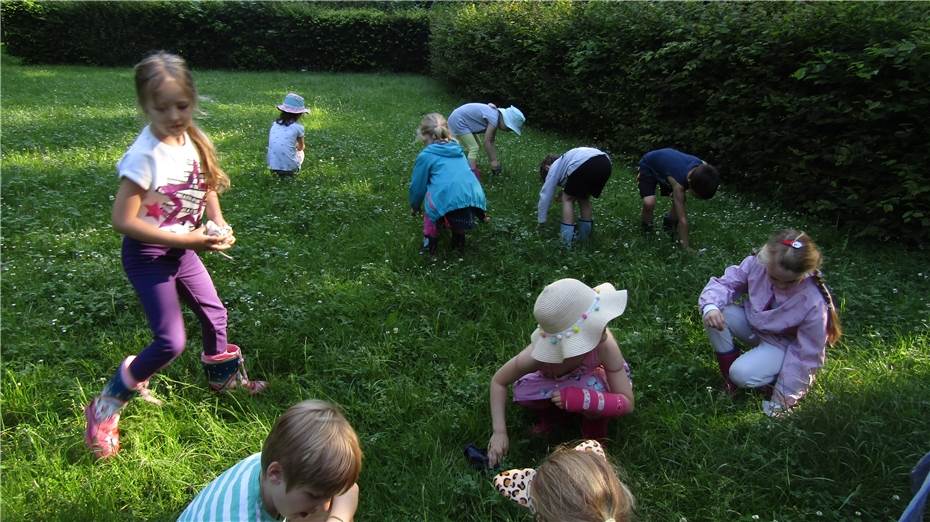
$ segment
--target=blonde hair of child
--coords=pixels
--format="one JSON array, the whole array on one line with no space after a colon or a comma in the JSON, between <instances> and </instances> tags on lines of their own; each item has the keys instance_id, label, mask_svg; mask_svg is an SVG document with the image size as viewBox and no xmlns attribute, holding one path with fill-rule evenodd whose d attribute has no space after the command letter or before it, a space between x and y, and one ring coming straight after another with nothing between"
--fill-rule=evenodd
<instances>
[{"instance_id":1,"label":"blonde hair of child","mask_svg":"<svg viewBox=\"0 0 930 522\"><path fill-rule=\"evenodd\" d=\"M315 400L306 400L291 407L278 418L263 445L261 459L262 470L266 470L271 463L277 461L282 467L287 491L297 487L307 488L322 497L334 496L344 493L356 483L361 472L362 452L357 435L338 407L325 401Z\"/></svg>"},{"instance_id":2,"label":"blonde hair of child","mask_svg":"<svg viewBox=\"0 0 930 522\"><path fill-rule=\"evenodd\" d=\"M198 97L191 73L185 61L179 56L161 50L146 57L134 66L136 92L139 105L144 108L148 101L152 100L156 91L166 79L174 79L189 98L196 109ZM219 165L214 145L193 121L187 131L199 154L201 163L200 168L204 175L208 186L219 194L230 187L230 179Z\"/></svg>"},{"instance_id":3,"label":"blonde hair of child","mask_svg":"<svg viewBox=\"0 0 930 522\"><path fill-rule=\"evenodd\" d=\"M842 334L842 329L833 296L828 289L820 269L822 262L822 254L814 241L805 232L792 229L785 229L775 233L759 251L759 261L770 267L775 262L782 268L791 272L802 274L811 274L815 281L821 294L828 306L829 312L827 330L827 343L832 346L838 341ZM799 249L784 242L793 243L797 241L800 245Z\"/></svg>"},{"instance_id":4,"label":"blonde hair of child","mask_svg":"<svg viewBox=\"0 0 930 522\"><path fill-rule=\"evenodd\" d=\"M446 118L442 114L436 113L429 113L423 117L416 132L416 137L417 141L424 142L428 137L434 141L447 140L452 138Z\"/></svg>"},{"instance_id":5,"label":"blonde hair of child","mask_svg":"<svg viewBox=\"0 0 930 522\"><path fill-rule=\"evenodd\" d=\"M626 522L631 520L635 502L630 490L620 481L614 468L607 459L593 452L577 450L567 445L557 449L538 467L529 492L538 521L543 522L604 522L612 519L616 522Z\"/></svg>"}]
</instances>

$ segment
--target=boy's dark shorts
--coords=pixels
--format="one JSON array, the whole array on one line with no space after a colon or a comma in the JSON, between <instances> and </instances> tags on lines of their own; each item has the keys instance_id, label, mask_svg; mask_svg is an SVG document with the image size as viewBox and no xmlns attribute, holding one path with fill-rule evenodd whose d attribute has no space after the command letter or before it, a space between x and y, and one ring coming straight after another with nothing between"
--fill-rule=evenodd
<instances>
[{"instance_id":1,"label":"boy's dark shorts","mask_svg":"<svg viewBox=\"0 0 930 522\"><path fill-rule=\"evenodd\" d=\"M588 159L577 168L568 178L563 188L563 192L568 195L577 198L585 199L591 197L599 198L603 189L611 175L612 169L610 158L606 155L599 155Z\"/></svg>"},{"instance_id":2,"label":"boy's dark shorts","mask_svg":"<svg viewBox=\"0 0 930 522\"><path fill-rule=\"evenodd\" d=\"M639 182L638 184L640 197L643 198L656 195L656 188L659 188L661 196L671 196L671 187L659 183L656 175L652 170L640 164L639 171Z\"/></svg>"}]
</instances>

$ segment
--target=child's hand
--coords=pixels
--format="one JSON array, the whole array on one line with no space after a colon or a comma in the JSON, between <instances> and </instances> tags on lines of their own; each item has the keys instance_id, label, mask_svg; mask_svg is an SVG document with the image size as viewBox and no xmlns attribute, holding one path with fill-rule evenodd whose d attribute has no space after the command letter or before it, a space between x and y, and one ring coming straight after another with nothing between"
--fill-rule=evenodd
<instances>
[{"instance_id":1,"label":"child's hand","mask_svg":"<svg viewBox=\"0 0 930 522\"><path fill-rule=\"evenodd\" d=\"M235 243L236 240L234 236L232 227L227 223L220 225L209 219L205 224L204 227L208 236L217 237L221 238L224 244L231 246Z\"/></svg>"},{"instance_id":2,"label":"child's hand","mask_svg":"<svg viewBox=\"0 0 930 522\"><path fill-rule=\"evenodd\" d=\"M209 235L206 227L202 226L186 234L189 243L186 248L197 251L222 251L230 249L232 244L227 242L226 237L214 236Z\"/></svg>"},{"instance_id":3,"label":"child's hand","mask_svg":"<svg viewBox=\"0 0 930 522\"><path fill-rule=\"evenodd\" d=\"M704 325L717 329L718 331L722 331L726 326L726 322L723 313L719 309L715 309L710 311L704 315L703 320Z\"/></svg>"},{"instance_id":4,"label":"child's hand","mask_svg":"<svg viewBox=\"0 0 930 522\"><path fill-rule=\"evenodd\" d=\"M503 458L506 454L509 448L509 439L506 433L495 432L490 439L488 447L488 463L491 468L498 466Z\"/></svg>"},{"instance_id":5,"label":"child's hand","mask_svg":"<svg viewBox=\"0 0 930 522\"><path fill-rule=\"evenodd\" d=\"M565 409L560 392L556 390L551 397L551 401L557 408L561 409Z\"/></svg>"}]
</instances>

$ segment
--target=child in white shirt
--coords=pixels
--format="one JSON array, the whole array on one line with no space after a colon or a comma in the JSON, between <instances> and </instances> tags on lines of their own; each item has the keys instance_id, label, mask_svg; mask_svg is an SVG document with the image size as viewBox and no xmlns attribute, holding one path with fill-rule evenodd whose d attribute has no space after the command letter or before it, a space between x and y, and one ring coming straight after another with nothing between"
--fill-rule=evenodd
<instances>
[{"instance_id":1,"label":"child in white shirt","mask_svg":"<svg viewBox=\"0 0 930 522\"><path fill-rule=\"evenodd\" d=\"M288 93L285 97L284 102L276 107L280 110L280 116L275 120L270 129L267 153L267 162L271 172L281 177L291 177L299 171L304 159L304 127L297 122L303 114L311 112L304 106L304 99L295 93Z\"/></svg>"}]
</instances>

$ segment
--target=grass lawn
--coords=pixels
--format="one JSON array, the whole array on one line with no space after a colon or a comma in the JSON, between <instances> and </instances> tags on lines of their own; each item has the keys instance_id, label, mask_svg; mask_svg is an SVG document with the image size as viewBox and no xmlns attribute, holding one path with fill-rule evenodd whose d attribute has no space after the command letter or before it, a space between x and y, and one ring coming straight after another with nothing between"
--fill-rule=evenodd
<instances>
[{"instance_id":1,"label":"grass lawn","mask_svg":"<svg viewBox=\"0 0 930 522\"><path fill-rule=\"evenodd\" d=\"M641 238L631 156L614 150L615 173L595 208L595 240L586 247L566 252L558 244L558 212L542 229L536 229L537 165L545 154L585 144L585 139L539 131L531 113L523 137L503 132L497 141L505 172L486 188L493 222L471 233L465 256L451 255L446 238L435 261L419 257L420 223L409 215L405 192L416 153L414 130L423 112L448 112L462 102L428 78L404 75L194 72L206 114L200 124L215 141L234 188L222 197L225 216L238 232L232 260L209 254L203 257L230 312L230 339L244 348L251 376L269 380L272 388L260 397L210 394L199 366L199 328L188 314L189 349L151 382L164 407L136 400L123 412L123 450L116 459L96 464L82 444L83 407L102 387L122 358L140 351L150 336L140 305L120 267L119 238L108 222L116 187L115 164L141 128L129 69L22 66L4 55L2 71L2 516L6 520L173 520L202 487L234 463L258 449L277 414L303 398L322 398L340 403L362 439L365 456L358 521L530 520L528 513L498 496L486 476L467 467L461 448L470 441L485 446L491 431L487 387L494 370L529 342L534 298L548 282L571 276L593 285L606 281L630 291L628 311L610 324L634 373L636 412L611 424L610 454L623 468L643 521L818 520L894 520L910 498L907 472L930 445L930 270L926 253L855 240L823 223L783 210L778 201L752 201L725 188L710 202L690 201L693 246L703 255L680 254L667 237ZM774 420L761 414L759 396L725 397L695 306L706 279L743 258L775 229L790 226L806 229L827 254L824 271L838 298L847 336L832 350L811 394L790 417ZM267 130L287 89L302 93L314 112L306 118L308 152L304 172L294 180L272 179L264 165ZM511 442L509 467L533 466L558 442L579 437L574 430L549 441L526 436L532 418L514 406L508 409Z\"/></svg>"}]
</instances>

